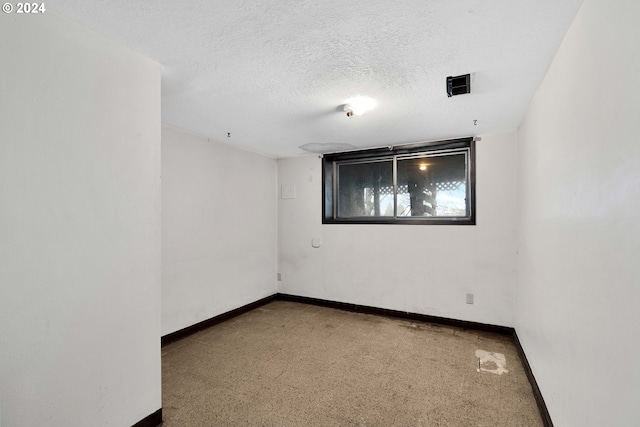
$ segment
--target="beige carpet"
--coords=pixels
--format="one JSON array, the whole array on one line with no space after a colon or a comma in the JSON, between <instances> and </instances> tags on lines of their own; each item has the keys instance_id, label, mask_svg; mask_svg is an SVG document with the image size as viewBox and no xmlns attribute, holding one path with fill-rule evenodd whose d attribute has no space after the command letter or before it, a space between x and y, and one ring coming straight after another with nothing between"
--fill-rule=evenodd
<instances>
[{"instance_id":1,"label":"beige carpet","mask_svg":"<svg viewBox=\"0 0 640 427\"><path fill-rule=\"evenodd\" d=\"M276 301L164 347L162 351L163 415L165 427L194 426L508 426L538 427L542 424L531 389L512 341L507 337L429 324L355 313L291 302ZM507 373L498 374L502 359L496 353L504 355Z\"/></svg>"}]
</instances>

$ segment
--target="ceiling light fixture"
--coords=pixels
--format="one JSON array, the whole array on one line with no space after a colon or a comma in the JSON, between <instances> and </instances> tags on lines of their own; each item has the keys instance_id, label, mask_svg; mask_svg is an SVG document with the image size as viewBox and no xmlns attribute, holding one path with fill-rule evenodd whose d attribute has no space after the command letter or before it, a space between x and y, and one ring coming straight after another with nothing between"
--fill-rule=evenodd
<instances>
[{"instance_id":1,"label":"ceiling light fixture","mask_svg":"<svg viewBox=\"0 0 640 427\"><path fill-rule=\"evenodd\" d=\"M376 101L370 97L362 96L356 96L345 101L344 110L349 118L354 115L359 116L372 109L376 106Z\"/></svg>"}]
</instances>

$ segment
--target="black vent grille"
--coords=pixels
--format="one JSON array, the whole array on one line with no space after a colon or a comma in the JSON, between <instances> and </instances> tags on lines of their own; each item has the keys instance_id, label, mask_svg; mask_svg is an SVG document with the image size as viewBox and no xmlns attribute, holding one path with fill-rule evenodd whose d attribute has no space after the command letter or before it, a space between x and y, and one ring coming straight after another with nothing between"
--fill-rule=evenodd
<instances>
[{"instance_id":1,"label":"black vent grille","mask_svg":"<svg viewBox=\"0 0 640 427\"><path fill-rule=\"evenodd\" d=\"M448 97L469 93L471 92L470 87L470 74L464 74L466 75L454 76L456 77L451 76L447 77L446 81L447 83L447 91Z\"/></svg>"}]
</instances>

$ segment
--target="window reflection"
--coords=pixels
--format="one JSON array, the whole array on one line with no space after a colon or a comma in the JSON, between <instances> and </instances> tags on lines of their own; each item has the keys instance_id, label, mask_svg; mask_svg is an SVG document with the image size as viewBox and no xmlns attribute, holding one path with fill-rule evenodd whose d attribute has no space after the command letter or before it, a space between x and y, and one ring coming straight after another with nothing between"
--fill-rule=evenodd
<instances>
[{"instance_id":1,"label":"window reflection","mask_svg":"<svg viewBox=\"0 0 640 427\"><path fill-rule=\"evenodd\" d=\"M466 192L466 157L464 153L446 155L415 157L406 159L398 158L397 163L398 172L397 209L397 216L456 217L463 217L467 215Z\"/></svg>"},{"instance_id":2,"label":"window reflection","mask_svg":"<svg viewBox=\"0 0 640 427\"><path fill-rule=\"evenodd\" d=\"M338 168L338 217L360 217L373 216L394 217L393 208L394 204L393 187L393 164L391 160L368 163L340 164Z\"/></svg>"}]
</instances>

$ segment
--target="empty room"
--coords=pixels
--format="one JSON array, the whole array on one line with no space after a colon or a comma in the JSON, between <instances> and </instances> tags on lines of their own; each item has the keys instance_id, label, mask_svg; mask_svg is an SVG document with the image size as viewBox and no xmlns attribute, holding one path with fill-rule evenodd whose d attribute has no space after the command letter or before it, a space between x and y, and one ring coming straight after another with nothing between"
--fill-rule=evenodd
<instances>
[{"instance_id":1,"label":"empty room","mask_svg":"<svg viewBox=\"0 0 640 427\"><path fill-rule=\"evenodd\" d=\"M63 426L466 426L587 427L640 425L640 218L640 28L640 2L632 0L345 1L142 1L55 0L35 3L4 2L0 19L0 427Z\"/></svg>"}]
</instances>

